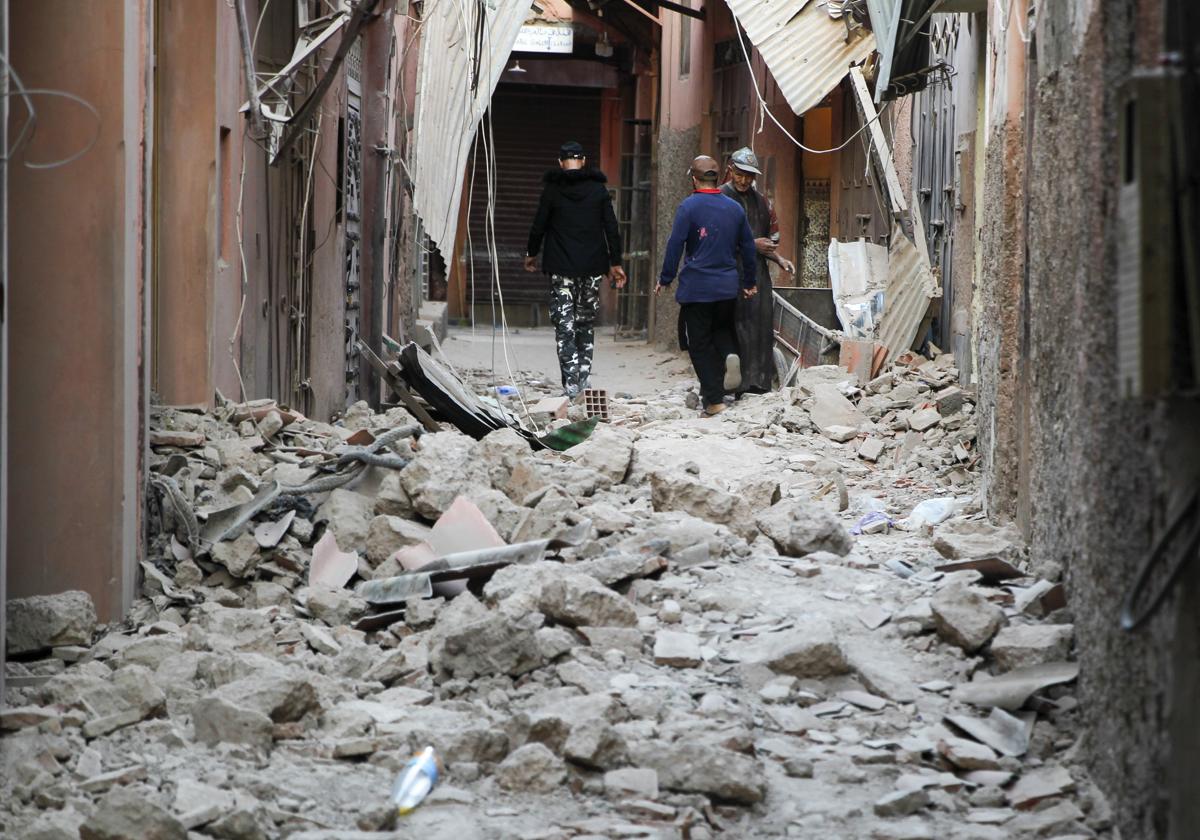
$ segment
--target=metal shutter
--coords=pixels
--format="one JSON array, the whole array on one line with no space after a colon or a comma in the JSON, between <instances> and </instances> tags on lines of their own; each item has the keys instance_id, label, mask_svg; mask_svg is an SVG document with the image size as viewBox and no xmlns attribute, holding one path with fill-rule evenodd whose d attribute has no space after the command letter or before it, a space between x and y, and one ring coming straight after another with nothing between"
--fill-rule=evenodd
<instances>
[{"instance_id":1,"label":"metal shutter","mask_svg":"<svg viewBox=\"0 0 1200 840\"><path fill-rule=\"evenodd\" d=\"M538 205L544 172L557 165L558 148L567 140L578 140L588 152L590 165L600 164L600 90L501 84L493 97L491 120L496 162L495 232L500 281L506 304L546 304L549 293L549 279L540 273L525 273L523 263L530 227ZM485 229L488 196L482 142L477 138L474 188L472 192L469 225L471 247L466 251L468 258L467 283L471 295L470 257L474 262L474 302L482 304L491 302L492 269ZM480 134L488 128L486 117L480 128ZM466 168L468 183L471 176L471 161Z\"/></svg>"}]
</instances>

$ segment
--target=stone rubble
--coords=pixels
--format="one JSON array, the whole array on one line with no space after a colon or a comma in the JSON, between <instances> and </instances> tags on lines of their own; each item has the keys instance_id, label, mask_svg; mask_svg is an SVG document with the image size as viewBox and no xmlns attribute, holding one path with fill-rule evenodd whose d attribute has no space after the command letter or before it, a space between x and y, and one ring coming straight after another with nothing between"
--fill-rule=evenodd
<instances>
[{"instance_id":1,"label":"stone rubble","mask_svg":"<svg viewBox=\"0 0 1200 840\"><path fill-rule=\"evenodd\" d=\"M267 405L199 412L157 407L151 441L150 548L140 595L125 623L99 626L88 596L74 592L9 601L7 694L0 727L0 835L37 838L467 838L956 837L1111 836L1111 813L1074 758L1080 718L1070 679L1048 679L1022 709L994 715L957 697L968 683L1069 659L1074 637L1069 608L1041 608L1054 581L1038 578L1015 533L986 523L975 496L973 400L946 356L925 360L910 354L861 388L846 371L827 366L800 371L793 387L733 403L718 419L696 417L694 384L677 386L653 398L610 397L611 421L568 453L536 452L508 429L476 442L453 430L396 440L385 453L408 460L403 469L371 464L343 487L276 496L223 539L204 543L203 524L279 482L285 489L323 480L322 466L413 420L402 408L376 414L357 404L336 424L319 423ZM473 504L504 541L547 539L576 528L583 541L426 599L379 607L356 595L356 583L397 575L460 496ZM398 822L386 803L396 772L426 744L437 749L444 775L428 801ZM958 513L936 526L850 530L872 511L900 523L922 499L956 497ZM311 581L314 548L329 533L351 580L345 587ZM1023 577L999 581L974 571L938 572L947 559L1008 562ZM581 418L578 406L543 414L553 424ZM552 391L552 383L525 382L531 396ZM998 753L971 732L1008 748Z\"/></svg>"}]
</instances>

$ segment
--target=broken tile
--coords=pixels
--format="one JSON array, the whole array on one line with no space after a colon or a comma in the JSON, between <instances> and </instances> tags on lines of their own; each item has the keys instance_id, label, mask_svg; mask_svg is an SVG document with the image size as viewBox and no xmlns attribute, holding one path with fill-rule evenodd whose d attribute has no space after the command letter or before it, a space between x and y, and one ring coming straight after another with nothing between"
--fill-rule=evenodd
<instances>
[{"instance_id":1,"label":"broken tile","mask_svg":"<svg viewBox=\"0 0 1200 840\"><path fill-rule=\"evenodd\" d=\"M877 605L870 605L857 613L857 617L862 624L870 630L875 630L887 623L891 616L890 612Z\"/></svg>"},{"instance_id":2,"label":"broken tile","mask_svg":"<svg viewBox=\"0 0 1200 840\"><path fill-rule=\"evenodd\" d=\"M654 646L654 659L656 664L679 668L693 668L699 666L702 661L699 638L693 634L675 631L660 630L656 635Z\"/></svg>"},{"instance_id":3,"label":"broken tile","mask_svg":"<svg viewBox=\"0 0 1200 840\"><path fill-rule=\"evenodd\" d=\"M335 587L343 587L358 570L358 552L344 552L340 550L334 533L328 529L314 547L309 575L309 586L316 585Z\"/></svg>"},{"instance_id":4,"label":"broken tile","mask_svg":"<svg viewBox=\"0 0 1200 840\"><path fill-rule=\"evenodd\" d=\"M1030 810L1046 799L1061 795L1074 787L1074 781L1068 770L1060 765L1051 765L1023 773L1008 794L1008 800L1011 805L1019 810Z\"/></svg>"}]
</instances>

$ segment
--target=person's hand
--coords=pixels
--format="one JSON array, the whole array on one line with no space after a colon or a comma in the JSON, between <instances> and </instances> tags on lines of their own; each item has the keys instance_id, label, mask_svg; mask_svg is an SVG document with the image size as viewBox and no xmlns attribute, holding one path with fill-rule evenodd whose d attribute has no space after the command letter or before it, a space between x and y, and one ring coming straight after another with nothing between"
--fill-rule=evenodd
<instances>
[{"instance_id":1,"label":"person's hand","mask_svg":"<svg viewBox=\"0 0 1200 840\"><path fill-rule=\"evenodd\" d=\"M612 281L617 289L623 289L627 282L627 276L622 267L618 265L616 266L612 266L610 270L610 277Z\"/></svg>"},{"instance_id":2,"label":"person's hand","mask_svg":"<svg viewBox=\"0 0 1200 840\"><path fill-rule=\"evenodd\" d=\"M757 287L756 286L744 289L743 290L743 295L746 299L750 299L754 297L757 293Z\"/></svg>"},{"instance_id":3,"label":"person's hand","mask_svg":"<svg viewBox=\"0 0 1200 840\"><path fill-rule=\"evenodd\" d=\"M662 283L656 283L655 285L654 294L656 298L659 294L664 287Z\"/></svg>"},{"instance_id":4,"label":"person's hand","mask_svg":"<svg viewBox=\"0 0 1200 840\"><path fill-rule=\"evenodd\" d=\"M766 237L761 237L754 240L757 252L761 255L766 256L770 256L774 254L778 246L774 241Z\"/></svg>"},{"instance_id":5,"label":"person's hand","mask_svg":"<svg viewBox=\"0 0 1200 840\"><path fill-rule=\"evenodd\" d=\"M526 272L534 273L537 269L536 258L528 255L524 257L524 268Z\"/></svg>"},{"instance_id":6,"label":"person's hand","mask_svg":"<svg viewBox=\"0 0 1200 840\"><path fill-rule=\"evenodd\" d=\"M785 258L779 256L779 264L785 272L791 275L795 275L795 268L794 264Z\"/></svg>"}]
</instances>

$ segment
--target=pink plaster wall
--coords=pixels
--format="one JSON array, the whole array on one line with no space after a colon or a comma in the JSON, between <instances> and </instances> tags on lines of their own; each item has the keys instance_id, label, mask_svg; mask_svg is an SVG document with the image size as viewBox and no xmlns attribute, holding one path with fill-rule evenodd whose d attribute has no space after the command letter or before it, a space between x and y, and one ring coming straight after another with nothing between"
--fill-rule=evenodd
<instances>
[{"instance_id":1,"label":"pink plaster wall","mask_svg":"<svg viewBox=\"0 0 1200 840\"><path fill-rule=\"evenodd\" d=\"M61 89L82 96L101 116L96 143L82 158L56 169L29 170L20 161L46 162L74 154L92 137L97 125L90 113L64 99L38 98L38 133L9 170L9 422L7 519L8 598L80 588L91 594L102 622L119 618L127 604L140 543L138 531L141 406L142 275L141 240L143 78L138 58L127 62L127 36L140 52L145 9L112 0L94 0L85 15L71 0L19 0L10 4L10 60L27 87Z\"/></svg>"},{"instance_id":2,"label":"pink plaster wall","mask_svg":"<svg viewBox=\"0 0 1200 840\"><path fill-rule=\"evenodd\" d=\"M664 10L659 15L663 21L661 54L662 92L662 105L661 118L663 127L672 130L685 130L699 125L711 102L711 51L706 22L694 19L690 20L690 40L691 46L690 71L685 77L680 74L680 46L682 39L683 15Z\"/></svg>"}]
</instances>

